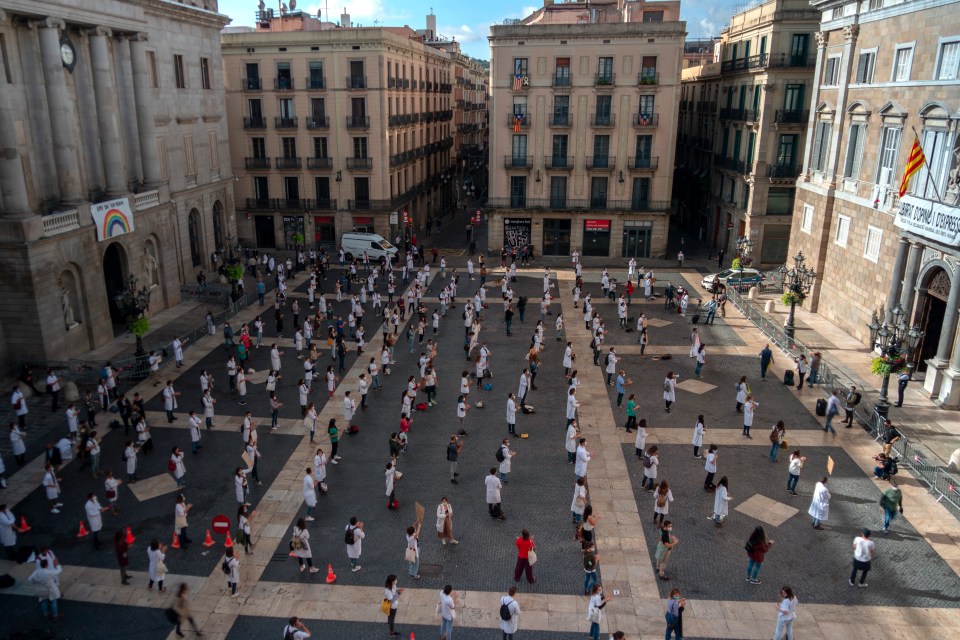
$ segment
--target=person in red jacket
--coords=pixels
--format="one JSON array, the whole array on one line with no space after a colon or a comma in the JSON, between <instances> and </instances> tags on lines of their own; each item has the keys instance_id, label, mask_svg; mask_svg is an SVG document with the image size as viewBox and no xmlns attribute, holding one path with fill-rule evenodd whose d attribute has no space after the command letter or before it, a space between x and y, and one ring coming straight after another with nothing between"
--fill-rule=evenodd
<instances>
[{"instance_id":1,"label":"person in red jacket","mask_svg":"<svg viewBox=\"0 0 960 640\"><path fill-rule=\"evenodd\" d=\"M757 577L764 559L765 553L769 551L775 541L766 539L763 527L757 526L746 543L745 548L749 558L746 576L747 582L757 585L762 583Z\"/></svg>"},{"instance_id":2,"label":"person in red jacket","mask_svg":"<svg viewBox=\"0 0 960 640\"><path fill-rule=\"evenodd\" d=\"M632 300L632 296L635 290L635 287L631 280L628 280L625 287L626 299L628 306Z\"/></svg>"},{"instance_id":3,"label":"person in red jacket","mask_svg":"<svg viewBox=\"0 0 960 640\"><path fill-rule=\"evenodd\" d=\"M524 529L516 540L515 544L518 550L518 556L515 568L514 577L514 582L519 582L521 574L525 572L528 583L533 584L535 581L529 555L535 550L535 544L528 530Z\"/></svg>"}]
</instances>

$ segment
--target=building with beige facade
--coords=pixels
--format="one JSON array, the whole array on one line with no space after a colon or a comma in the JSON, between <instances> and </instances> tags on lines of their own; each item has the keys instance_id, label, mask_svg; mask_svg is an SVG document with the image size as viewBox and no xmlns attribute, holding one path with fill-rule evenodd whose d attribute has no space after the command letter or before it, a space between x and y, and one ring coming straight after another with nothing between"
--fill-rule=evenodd
<instances>
[{"instance_id":1,"label":"building with beige facade","mask_svg":"<svg viewBox=\"0 0 960 640\"><path fill-rule=\"evenodd\" d=\"M209 268L211 253L234 243L233 181L228 160L228 128L224 117L219 31L230 19L217 13L217 0L101 0L97 2L2 0L0 4L0 286L4 293L0 308L0 361L71 358L104 344L126 330L126 316L114 297L128 288L131 276L149 290L149 315L179 302L181 283L192 283L199 269Z\"/></svg>"},{"instance_id":2,"label":"building with beige facade","mask_svg":"<svg viewBox=\"0 0 960 640\"><path fill-rule=\"evenodd\" d=\"M925 332L914 358L928 394L947 408L960 406L960 341L958 337L958 304L960 297L960 189L957 130L960 111L960 2L949 0L901 2L874 0L858 3L824 0L811 3L821 14L820 31L816 34L817 56L814 90L802 171L799 178L791 232L790 256L802 250L819 274L809 299L810 308L867 344L871 339L868 327L874 317L882 324L899 302L906 315L906 323ZM902 199L898 191L913 141L918 140L927 160L922 169L912 178Z\"/></svg>"},{"instance_id":3,"label":"building with beige facade","mask_svg":"<svg viewBox=\"0 0 960 640\"><path fill-rule=\"evenodd\" d=\"M683 230L731 256L736 252L738 239L745 238L752 242L751 259L763 269L780 265L786 261L795 192L795 181L800 169L816 57L813 42L820 15L806 0L771 0L733 16L721 33L717 62L683 70L677 157L678 176L684 178L677 194L682 203L680 214Z\"/></svg>"},{"instance_id":4,"label":"building with beige facade","mask_svg":"<svg viewBox=\"0 0 960 640\"><path fill-rule=\"evenodd\" d=\"M517 22L491 27L491 115L488 242L491 249L507 244L531 244L537 254L566 255L577 249L582 255L656 257L665 255L670 214L679 82L686 24L679 20L680 2L647 2L616 0L556 4L546 0L544 6Z\"/></svg>"},{"instance_id":5,"label":"building with beige facade","mask_svg":"<svg viewBox=\"0 0 960 640\"><path fill-rule=\"evenodd\" d=\"M222 37L228 117L232 129L231 158L237 174L238 234L245 245L266 248L289 248L302 243L308 246L336 246L343 231L374 231L392 239L399 233L428 233L455 205L453 171L454 118L452 53L425 43L426 36L407 27L354 27L345 13L338 24L326 23L306 13L262 10L254 30L225 32Z\"/></svg>"}]
</instances>

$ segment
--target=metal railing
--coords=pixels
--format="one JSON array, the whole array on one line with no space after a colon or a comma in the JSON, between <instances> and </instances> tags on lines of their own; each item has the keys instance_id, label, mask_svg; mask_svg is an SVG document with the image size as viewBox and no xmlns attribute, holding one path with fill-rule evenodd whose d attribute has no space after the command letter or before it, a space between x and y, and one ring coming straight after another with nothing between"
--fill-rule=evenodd
<instances>
[{"instance_id":1,"label":"metal railing","mask_svg":"<svg viewBox=\"0 0 960 640\"><path fill-rule=\"evenodd\" d=\"M913 476L927 485L930 493L936 496L937 502L945 503L949 512L960 520L960 477L936 462L936 456L920 442L910 437L910 429L900 424L893 424L902 437L892 445L892 451L898 456L898 464L907 468ZM743 295L753 285L727 286L726 291L729 301L785 354L792 358L815 351L795 338L788 338L778 320L770 317ZM885 432L882 418L873 408L872 400L864 393L863 400L856 408L854 416L864 429L879 443ZM839 391L846 391L856 382L826 361L822 359L816 382L829 394ZM772 286L768 282L763 288L782 288L782 283Z\"/></svg>"}]
</instances>

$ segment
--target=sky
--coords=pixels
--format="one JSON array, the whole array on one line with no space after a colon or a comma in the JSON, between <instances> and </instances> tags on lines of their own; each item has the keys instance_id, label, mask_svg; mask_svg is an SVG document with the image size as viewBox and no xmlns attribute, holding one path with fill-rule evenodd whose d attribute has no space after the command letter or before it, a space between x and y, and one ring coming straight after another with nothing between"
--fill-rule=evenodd
<instances>
[{"instance_id":1,"label":"sky","mask_svg":"<svg viewBox=\"0 0 960 640\"><path fill-rule=\"evenodd\" d=\"M457 0L327 0L296 0L296 9L315 14L323 8L325 20L327 5L332 19L336 23L345 6L353 23L365 26L375 26L375 21L388 26L409 26L415 29L425 28L425 17L432 8L437 17L439 35L454 38L461 43L464 53L482 59L489 59L488 33L490 25L507 19L524 17L543 5L529 0L510 1L506 0L485 0L481 2L468 2ZM758 0L681 0L681 18L687 21L688 38L699 38L719 35L719 30L738 9ZM232 26L253 26L259 0L219 0L219 11L233 18ZM266 7L278 7L278 0L265 0Z\"/></svg>"}]
</instances>

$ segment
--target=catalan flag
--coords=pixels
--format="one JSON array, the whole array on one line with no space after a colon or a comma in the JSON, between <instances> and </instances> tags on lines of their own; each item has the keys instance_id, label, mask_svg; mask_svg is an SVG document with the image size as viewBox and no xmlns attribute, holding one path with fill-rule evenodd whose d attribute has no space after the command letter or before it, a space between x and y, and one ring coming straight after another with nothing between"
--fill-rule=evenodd
<instances>
[{"instance_id":1,"label":"catalan flag","mask_svg":"<svg viewBox=\"0 0 960 640\"><path fill-rule=\"evenodd\" d=\"M513 77L513 90L518 91L522 90L523 86L523 82L522 63L521 59L515 59L515 71Z\"/></svg>"},{"instance_id":2,"label":"catalan flag","mask_svg":"<svg viewBox=\"0 0 960 640\"><path fill-rule=\"evenodd\" d=\"M513 129L514 133L520 133L524 120L524 115L521 113L514 113L514 120Z\"/></svg>"},{"instance_id":3,"label":"catalan flag","mask_svg":"<svg viewBox=\"0 0 960 640\"><path fill-rule=\"evenodd\" d=\"M522 90L522 76L514 74L513 79L513 90L518 91Z\"/></svg>"},{"instance_id":4,"label":"catalan flag","mask_svg":"<svg viewBox=\"0 0 960 640\"><path fill-rule=\"evenodd\" d=\"M899 189L899 196L903 197L907 191L910 180L915 173L917 173L926 161L924 153L916 135L915 139L910 151L905 168Z\"/></svg>"}]
</instances>

